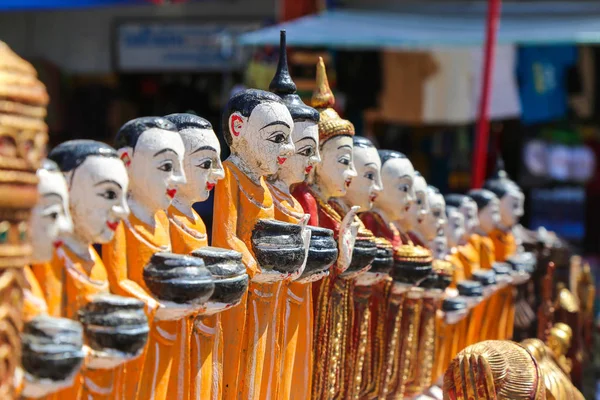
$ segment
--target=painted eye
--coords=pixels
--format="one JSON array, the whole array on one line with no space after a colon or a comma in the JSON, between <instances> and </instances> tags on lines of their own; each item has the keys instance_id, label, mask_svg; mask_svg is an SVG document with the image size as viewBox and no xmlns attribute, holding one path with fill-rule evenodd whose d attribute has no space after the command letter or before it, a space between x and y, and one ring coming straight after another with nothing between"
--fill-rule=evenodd
<instances>
[{"instance_id":1,"label":"painted eye","mask_svg":"<svg viewBox=\"0 0 600 400\"><path fill-rule=\"evenodd\" d=\"M373 172L369 172L364 175L365 178L370 180L374 180L374 174Z\"/></svg>"},{"instance_id":2,"label":"painted eye","mask_svg":"<svg viewBox=\"0 0 600 400\"><path fill-rule=\"evenodd\" d=\"M439 218L440 214L440 211L434 211L433 214L436 218Z\"/></svg>"},{"instance_id":3,"label":"painted eye","mask_svg":"<svg viewBox=\"0 0 600 400\"><path fill-rule=\"evenodd\" d=\"M303 156L308 157L312 156L314 153L313 149L309 147L305 148L298 152L298 154Z\"/></svg>"},{"instance_id":4,"label":"painted eye","mask_svg":"<svg viewBox=\"0 0 600 400\"><path fill-rule=\"evenodd\" d=\"M404 192L408 192L408 186L406 185L401 185L399 188L399 190Z\"/></svg>"},{"instance_id":5,"label":"painted eye","mask_svg":"<svg viewBox=\"0 0 600 400\"><path fill-rule=\"evenodd\" d=\"M59 215L57 212L53 212L49 214L48 213L47 217L53 220L57 220L57 219Z\"/></svg>"},{"instance_id":6,"label":"painted eye","mask_svg":"<svg viewBox=\"0 0 600 400\"><path fill-rule=\"evenodd\" d=\"M196 166L203 169L210 169L212 166L212 160L208 160L203 162Z\"/></svg>"},{"instance_id":7,"label":"painted eye","mask_svg":"<svg viewBox=\"0 0 600 400\"><path fill-rule=\"evenodd\" d=\"M282 143L286 140L286 135L283 133L281 131L270 136L267 140L271 141L271 142L279 144Z\"/></svg>"},{"instance_id":8,"label":"painted eye","mask_svg":"<svg viewBox=\"0 0 600 400\"><path fill-rule=\"evenodd\" d=\"M163 164L162 165L158 167L158 169L166 172L170 172L173 171L173 164L170 162Z\"/></svg>"},{"instance_id":9,"label":"painted eye","mask_svg":"<svg viewBox=\"0 0 600 400\"><path fill-rule=\"evenodd\" d=\"M346 158L341 158L337 161L340 163L347 166L350 165L350 160Z\"/></svg>"},{"instance_id":10,"label":"painted eye","mask_svg":"<svg viewBox=\"0 0 600 400\"><path fill-rule=\"evenodd\" d=\"M115 191L111 190L107 190L106 192L100 194L100 196L108 200L114 200L117 198L117 194Z\"/></svg>"}]
</instances>

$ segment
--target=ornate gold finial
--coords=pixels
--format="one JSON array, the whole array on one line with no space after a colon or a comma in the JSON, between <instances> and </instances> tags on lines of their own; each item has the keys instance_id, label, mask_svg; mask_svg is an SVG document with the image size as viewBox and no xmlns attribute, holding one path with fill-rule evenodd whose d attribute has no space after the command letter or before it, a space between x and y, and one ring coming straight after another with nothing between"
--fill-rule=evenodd
<instances>
[{"instance_id":1,"label":"ornate gold finial","mask_svg":"<svg viewBox=\"0 0 600 400\"><path fill-rule=\"evenodd\" d=\"M330 88L327 76L325 65L322 57L319 57L319 60L317 64L316 77L317 85L313 94L311 101L314 108L333 108L335 104L335 99L333 94Z\"/></svg>"},{"instance_id":2,"label":"ornate gold finial","mask_svg":"<svg viewBox=\"0 0 600 400\"><path fill-rule=\"evenodd\" d=\"M353 124L349 121L342 119L334 109L335 99L329 85L323 60L320 56L317 66L317 85L311 101L311 105L318 110L320 115L319 130L319 140L321 145L331 138L337 136L354 136L355 132Z\"/></svg>"}]
</instances>

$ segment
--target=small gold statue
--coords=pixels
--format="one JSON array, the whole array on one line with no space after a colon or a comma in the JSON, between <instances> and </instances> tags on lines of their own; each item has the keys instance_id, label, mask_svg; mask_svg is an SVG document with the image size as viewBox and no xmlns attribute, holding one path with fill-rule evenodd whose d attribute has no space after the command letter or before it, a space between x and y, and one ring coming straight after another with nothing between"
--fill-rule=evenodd
<instances>
[{"instance_id":1,"label":"small gold statue","mask_svg":"<svg viewBox=\"0 0 600 400\"><path fill-rule=\"evenodd\" d=\"M568 351L571 346L572 336L573 333L571 328L567 325L561 322L557 323L551 328L546 342L558 366L563 370L565 374L569 375L572 368L572 361L566 357Z\"/></svg>"}]
</instances>

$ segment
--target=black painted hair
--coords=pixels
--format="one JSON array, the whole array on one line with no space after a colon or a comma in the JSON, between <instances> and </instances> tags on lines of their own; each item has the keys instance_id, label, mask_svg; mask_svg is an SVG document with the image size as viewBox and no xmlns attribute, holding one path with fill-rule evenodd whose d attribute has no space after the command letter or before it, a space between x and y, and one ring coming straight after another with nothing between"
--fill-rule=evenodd
<instances>
[{"instance_id":1,"label":"black painted hair","mask_svg":"<svg viewBox=\"0 0 600 400\"><path fill-rule=\"evenodd\" d=\"M238 112L243 116L247 118L251 115L252 111L260 104L267 102L274 102L284 104L280 97L273 93L256 89L247 89L238 93L231 97L226 105L222 115L222 131L226 142L230 147L232 143L232 137L229 128L229 118L233 113Z\"/></svg>"},{"instance_id":2,"label":"black painted hair","mask_svg":"<svg viewBox=\"0 0 600 400\"><path fill-rule=\"evenodd\" d=\"M54 162L62 172L68 172L73 170L80 166L89 156L99 156L111 158L119 158L118 154L116 150L110 146L104 143L92 140L73 140L62 143L49 152L48 159Z\"/></svg>"},{"instance_id":3,"label":"black painted hair","mask_svg":"<svg viewBox=\"0 0 600 400\"><path fill-rule=\"evenodd\" d=\"M495 170L489 179L484 182L483 188L489 190L498 196L499 200L500 199L505 196L514 185L516 185L508 176L505 170L503 158L499 155L496 161L496 166Z\"/></svg>"},{"instance_id":4,"label":"black painted hair","mask_svg":"<svg viewBox=\"0 0 600 400\"><path fill-rule=\"evenodd\" d=\"M48 171L49 172L60 172L60 170L58 166L55 162L51 160L46 158L47 159L42 160L42 162L39 168L39 169Z\"/></svg>"},{"instance_id":5,"label":"black painted hair","mask_svg":"<svg viewBox=\"0 0 600 400\"><path fill-rule=\"evenodd\" d=\"M474 200L477 205L479 210L481 210L489 204L493 199L497 198L496 194L489 190L483 189L474 189L468 192L469 197Z\"/></svg>"},{"instance_id":6,"label":"black painted hair","mask_svg":"<svg viewBox=\"0 0 600 400\"><path fill-rule=\"evenodd\" d=\"M189 113L174 113L176 114L171 114L164 117L167 120L173 123L176 127L178 131L185 129L191 128L204 130L208 129L212 130L212 124L207 120L197 115Z\"/></svg>"},{"instance_id":7,"label":"black painted hair","mask_svg":"<svg viewBox=\"0 0 600 400\"><path fill-rule=\"evenodd\" d=\"M373 148L375 147L371 141L367 138L363 136L355 136L357 135L353 136L353 146L356 147L369 148Z\"/></svg>"},{"instance_id":8,"label":"black painted hair","mask_svg":"<svg viewBox=\"0 0 600 400\"><path fill-rule=\"evenodd\" d=\"M290 112L294 122L309 121L316 123L320 121L320 116L317 110L305 104L296 93L297 88L289 73L287 58L286 41L286 37L285 30L281 30L280 35L280 47L279 60L276 73L269 85L269 90L281 97L284 103Z\"/></svg>"},{"instance_id":9,"label":"black painted hair","mask_svg":"<svg viewBox=\"0 0 600 400\"><path fill-rule=\"evenodd\" d=\"M469 196L461 194L449 194L444 196L445 200L447 206L452 206L458 208L467 200L469 199Z\"/></svg>"},{"instance_id":10,"label":"black painted hair","mask_svg":"<svg viewBox=\"0 0 600 400\"><path fill-rule=\"evenodd\" d=\"M397 151L389 150L378 150L378 153L380 157L383 166L388 160L393 159L404 159L408 158L404 154Z\"/></svg>"},{"instance_id":11,"label":"black painted hair","mask_svg":"<svg viewBox=\"0 0 600 400\"><path fill-rule=\"evenodd\" d=\"M140 117L127 122L121 127L116 136L115 143L116 148L119 149L125 147L131 147L134 151L140 135L149 129L156 128L174 132L178 132L175 124L162 117L150 116L148 117Z\"/></svg>"},{"instance_id":12,"label":"black painted hair","mask_svg":"<svg viewBox=\"0 0 600 400\"><path fill-rule=\"evenodd\" d=\"M447 219L448 218L449 218L452 211L457 211L458 213L459 209L458 208L452 205L447 205L445 209Z\"/></svg>"}]
</instances>

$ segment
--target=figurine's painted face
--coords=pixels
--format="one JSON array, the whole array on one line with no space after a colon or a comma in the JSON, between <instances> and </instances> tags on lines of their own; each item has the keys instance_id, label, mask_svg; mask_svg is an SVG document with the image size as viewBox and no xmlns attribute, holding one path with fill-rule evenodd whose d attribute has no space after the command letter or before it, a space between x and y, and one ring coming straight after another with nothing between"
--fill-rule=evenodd
<instances>
[{"instance_id":1,"label":"figurine's painted face","mask_svg":"<svg viewBox=\"0 0 600 400\"><path fill-rule=\"evenodd\" d=\"M499 223L501 219L500 214L500 203L498 199L494 197L483 209L479 210L479 220L481 229L485 232L488 233L497 228Z\"/></svg>"},{"instance_id":2,"label":"figurine's painted face","mask_svg":"<svg viewBox=\"0 0 600 400\"><path fill-rule=\"evenodd\" d=\"M261 176L274 175L294 152L294 146L291 135L294 125L292 118L286 106L276 102L266 101L254 108L248 118L237 112L230 115L229 120L230 131L232 135L231 151L236 154L248 164L253 171Z\"/></svg>"},{"instance_id":3,"label":"figurine's painted face","mask_svg":"<svg viewBox=\"0 0 600 400\"><path fill-rule=\"evenodd\" d=\"M383 186L381 179L381 161L379 156L375 147L354 146L353 151L353 162L358 176L352 180L345 197L349 206L360 206L359 212L366 211L371 209L375 200L382 190Z\"/></svg>"},{"instance_id":4,"label":"figurine's painted face","mask_svg":"<svg viewBox=\"0 0 600 400\"><path fill-rule=\"evenodd\" d=\"M126 199L129 181L126 169L120 158L97 156L88 156L81 165L74 170L67 173L67 178L70 185L70 210L73 217L74 227L74 235L88 243L107 243L111 241L120 221L128 216L129 212Z\"/></svg>"},{"instance_id":5,"label":"figurine's painted face","mask_svg":"<svg viewBox=\"0 0 600 400\"><path fill-rule=\"evenodd\" d=\"M315 166L321 162L321 159L318 144L318 124L312 121L300 121L294 123L294 127L292 133L292 139L294 144L295 150L294 154L279 167L277 178L284 182L288 187L294 184L302 182Z\"/></svg>"},{"instance_id":6,"label":"figurine's painted face","mask_svg":"<svg viewBox=\"0 0 600 400\"><path fill-rule=\"evenodd\" d=\"M448 248L448 239L444 233L444 230L440 230L440 234L437 235L430 243L431 250L435 259L441 259L447 254Z\"/></svg>"},{"instance_id":7,"label":"figurine's painted face","mask_svg":"<svg viewBox=\"0 0 600 400\"><path fill-rule=\"evenodd\" d=\"M478 215L478 210L477 205L471 198L466 198L460 206L460 212L463 214L465 222L465 235L468 241L468 236L474 233L480 225Z\"/></svg>"},{"instance_id":8,"label":"figurine's painted face","mask_svg":"<svg viewBox=\"0 0 600 400\"><path fill-rule=\"evenodd\" d=\"M465 225L465 220L463 215L460 211L456 209L452 209L449 213L448 217L447 230L446 228L447 233L448 245L454 247L461 245L465 243L466 232Z\"/></svg>"},{"instance_id":9,"label":"figurine's painted face","mask_svg":"<svg viewBox=\"0 0 600 400\"><path fill-rule=\"evenodd\" d=\"M446 222L445 211L445 202L444 198L441 194L427 188L427 199L429 206L429 213L427 213L419 227L421 232L427 241L431 241L438 237L441 232L443 237L443 230L445 227Z\"/></svg>"},{"instance_id":10,"label":"figurine's painted face","mask_svg":"<svg viewBox=\"0 0 600 400\"><path fill-rule=\"evenodd\" d=\"M130 193L141 203L152 210L166 210L177 193L178 187L186 182L182 164L185 148L179 133L156 128L152 128L140 134L134 151L129 146L118 150L123 159L124 153L129 153L130 163L127 167L130 184Z\"/></svg>"},{"instance_id":11,"label":"figurine's painted face","mask_svg":"<svg viewBox=\"0 0 600 400\"><path fill-rule=\"evenodd\" d=\"M511 185L511 189L500 199L500 215L502 226L511 227L517 224L524 213L524 196L520 189L515 185Z\"/></svg>"},{"instance_id":12,"label":"figurine's painted face","mask_svg":"<svg viewBox=\"0 0 600 400\"><path fill-rule=\"evenodd\" d=\"M185 147L185 153L183 163L183 167L187 182L179 187L176 197L181 203L191 205L196 202L207 201L211 191L219 180L224 178L224 172L222 164L220 160L221 149L219 141L212 129L187 128L179 131Z\"/></svg>"},{"instance_id":13,"label":"figurine's painted face","mask_svg":"<svg viewBox=\"0 0 600 400\"><path fill-rule=\"evenodd\" d=\"M64 177L61 172L51 172L46 170L40 169L37 173L39 180L38 186L39 198L38 202L32 211L29 223L31 230L33 249L32 260L35 264L50 261L53 255L53 249L60 245L60 237L71 232L73 227L68 205L69 199L67 185Z\"/></svg>"},{"instance_id":14,"label":"figurine's painted face","mask_svg":"<svg viewBox=\"0 0 600 400\"><path fill-rule=\"evenodd\" d=\"M315 174L316 174L318 185L322 187L331 197L342 197L347 193L347 189L350 185L353 178L357 176L353 161L353 142L351 136L336 136L326 141L321 147L322 162L316 168Z\"/></svg>"},{"instance_id":15,"label":"figurine's painted face","mask_svg":"<svg viewBox=\"0 0 600 400\"><path fill-rule=\"evenodd\" d=\"M423 221L429 213L429 205L427 197L427 184L424 178L419 175L415 175L414 180L413 187L415 195L415 201L413 205L409 211L409 215L411 223L412 228L418 230Z\"/></svg>"},{"instance_id":16,"label":"figurine's painted face","mask_svg":"<svg viewBox=\"0 0 600 400\"><path fill-rule=\"evenodd\" d=\"M415 200L415 195L413 185L415 172L411 162L406 158L396 158L386 161L382 168L381 172L384 191L377 197L374 203L375 206L385 211L393 221L403 220L406 216Z\"/></svg>"}]
</instances>

